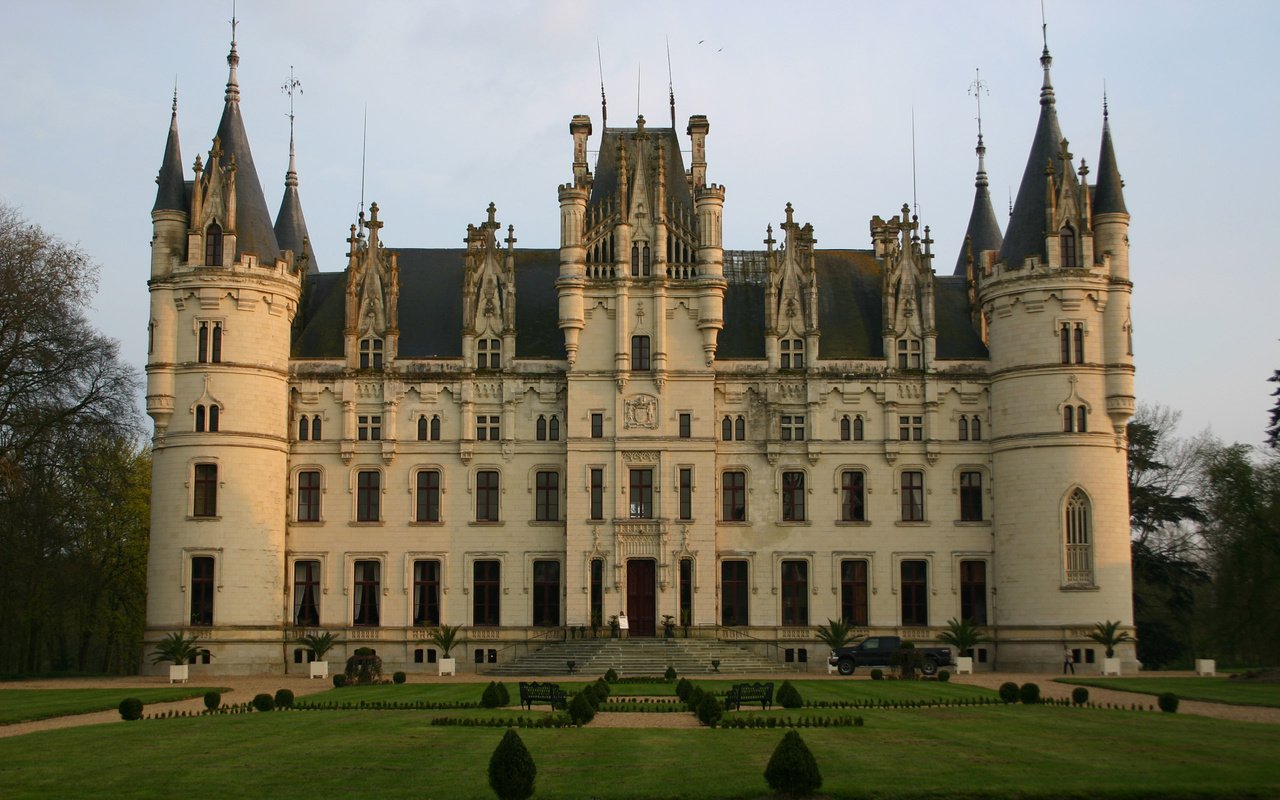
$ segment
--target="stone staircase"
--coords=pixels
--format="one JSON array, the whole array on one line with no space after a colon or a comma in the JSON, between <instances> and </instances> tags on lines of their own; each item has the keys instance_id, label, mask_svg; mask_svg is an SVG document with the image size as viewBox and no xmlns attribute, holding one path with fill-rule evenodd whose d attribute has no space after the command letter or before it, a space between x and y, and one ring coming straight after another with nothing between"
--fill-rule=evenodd
<instances>
[{"instance_id":1,"label":"stone staircase","mask_svg":"<svg viewBox=\"0 0 1280 800\"><path fill-rule=\"evenodd\" d=\"M544 676L569 674L567 663L571 660L575 662L575 673L587 676L600 676L612 667L620 676L662 676L669 665L682 675L696 675L713 673L712 660L719 660L719 673L732 674L792 672L791 666L782 664L737 646L715 639L693 639L637 638L620 639L569 640L550 644L532 653L485 670L482 674Z\"/></svg>"}]
</instances>

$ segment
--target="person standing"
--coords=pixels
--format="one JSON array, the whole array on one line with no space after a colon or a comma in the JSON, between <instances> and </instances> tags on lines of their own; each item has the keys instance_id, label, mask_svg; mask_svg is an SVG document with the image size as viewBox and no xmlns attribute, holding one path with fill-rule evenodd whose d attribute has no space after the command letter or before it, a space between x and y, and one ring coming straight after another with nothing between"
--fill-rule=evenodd
<instances>
[{"instance_id":1,"label":"person standing","mask_svg":"<svg viewBox=\"0 0 1280 800\"><path fill-rule=\"evenodd\" d=\"M1074 665L1074 657L1070 647L1064 647L1063 656L1063 675L1068 674L1068 670L1073 675L1075 674Z\"/></svg>"}]
</instances>

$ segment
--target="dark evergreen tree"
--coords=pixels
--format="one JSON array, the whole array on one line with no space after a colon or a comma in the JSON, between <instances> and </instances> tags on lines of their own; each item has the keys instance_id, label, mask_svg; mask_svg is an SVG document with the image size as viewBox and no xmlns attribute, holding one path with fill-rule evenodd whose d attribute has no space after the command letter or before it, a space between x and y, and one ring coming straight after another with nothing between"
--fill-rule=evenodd
<instances>
[{"instance_id":1,"label":"dark evergreen tree","mask_svg":"<svg viewBox=\"0 0 1280 800\"><path fill-rule=\"evenodd\" d=\"M537 769L532 757L515 729L508 729L490 759L488 771L489 785L500 800L523 800L533 795Z\"/></svg>"},{"instance_id":2,"label":"dark evergreen tree","mask_svg":"<svg viewBox=\"0 0 1280 800\"><path fill-rule=\"evenodd\" d=\"M1276 370L1267 381L1277 383L1277 388L1270 394L1277 399L1270 413L1270 424L1266 430L1267 436L1267 444L1273 448L1280 449L1280 370Z\"/></svg>"},{"instance_id":3,"label":"dark evergreen tree","mask_svg":"<svg viewBox=\"0 0 1280 800\"><path fill-rule=\"evenodd\" d=\"M797 796L806 796L815 793L822 785L822 777L815 759L808 747L796 731L792 730L786 733L775 749L765 770L764 776L769 785L776 793Z\"/></svg>"}]
</instances>

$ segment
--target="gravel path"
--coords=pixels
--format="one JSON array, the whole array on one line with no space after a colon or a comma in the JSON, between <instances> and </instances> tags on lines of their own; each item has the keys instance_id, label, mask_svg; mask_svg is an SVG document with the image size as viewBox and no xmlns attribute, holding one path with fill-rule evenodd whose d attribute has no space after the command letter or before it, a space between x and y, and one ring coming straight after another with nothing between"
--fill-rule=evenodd
<instances>
[{"instance_id":1,"label":"gravel path","mask_svg":"<svg viewBox=\"0 0 1280 800\"><path fill-rule=\"evenodd\" d=\"M206 679L197 675L192 685L227 687L222 697L226 703L244 703L259 693L272 693L281 688L289 688L299 697L327 690L333 685L327 680L290 676L223 677ZM693 728L699 725L693 714L600 712L590 725L601 728ZM1230 705L1182 700L1178 712L1228 720L1280 724L1280 708ZM166 679L152 676L71 680L5 682L0 689L76 688L156 688L168 685ZM1056 682L1053 675L1017 673L980 673L952 677L954 682L996 689L1005 681L1039 683L1043 697L1068 698L1074 686ZM0 726L0 738L40 731L87 725L122 722L115 709ZM1093 702L1129 705L1136 703L1155 705L1155 696L1088 687ZM863 677L847 678L817 674L733 676L739 680L780 680L790 677L805 680L869 680ZM183 701L147 705L147 713L172 710L203 710L202 697ZM414 684L447 681L486 680L485 676L460 676L453 678L414 675L411 680ZM1187 677L1194 673L1169 672L1158 676ZM520 678L503 678L510 683ZM1143 677L1157 677L1153 672Z\"/></svg>"}]
</instances>

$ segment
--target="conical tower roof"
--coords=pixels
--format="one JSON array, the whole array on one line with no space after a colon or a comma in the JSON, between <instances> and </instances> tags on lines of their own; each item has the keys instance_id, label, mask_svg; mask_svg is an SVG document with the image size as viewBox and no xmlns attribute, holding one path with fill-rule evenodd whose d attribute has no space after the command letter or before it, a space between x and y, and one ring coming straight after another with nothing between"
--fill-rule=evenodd
<instances>
[{"instance_id":1,"label":"conical tower roof","mask_svg":"<svg viewBox=\"0 0 1280 800\"><path fill-rule=\"evenodd\" d=\"M959 276L966 275L968 249L970 244L975 257L980 252L991 250L1000 250L1003 243L1003 237L992 205L984 161L986 149L980 132L976 150L978 157L978 170L975 182L976 189L974 202L965 235L969 245L962 244L953 274Z\"/></svg>"},{"instance_id":2,"label":"conical tower roof","mask_svg":"<svg viewBox=\"0 0 1280 800\"><path fill-rule=\"evenodd\" d=\"M1045 249L1045 221L1047 209L1045 186L1045 168L1057 161L1063 137L1057 117L1054 93L1050 76L1051 57L1046 46L1041 57L1044 76L1040 100L1041 110L1037 127L1000 254L1000 260L1010 269L1021 268L1025 258L1035 254L1047 260Z\"/></svg>"},{"instance_id":3,"label":"conical tower roof","mask_svg":"<svg viewBox=\"0 0 1280 800\"><path fill-rule=\"evenodd\" d=\"M221 166L228 167L233 157L236 165L236 214L235 227L239 253L255 253L261 262L269 262L275 259L280 251L263 191L259 180L239 107L239 88L236 74L239 58L234 37L228 57L229 72L224 109L217 132L222 147Z\"/></svg>"},{"instance_id":4,"label":"conical tower roof","mask_svg":"<svg viewBox=\"0 0 1280 800\"><path fill-rule=\"evenodd\" d=\"M1104 99L1104 120L1101 149L1098 165L1098 175L1093 200L1092 209L1094 214L1115 213L1128 213L1123 196L1123 184L1115 157L1109 123L1109 113Z\"/></svg>"},{"instance_id":5,"label":"conical tower roof","mask_svg":"<svg viewBox=\"0 0 1280 800\"><path fill-rule=\"evenodd\" d=\"M300 199L295 161L293 136L291 131L289 167L286 176L284 193L273 230L280 250L293 250L296 259L305 253L308 273L319 272L315 256L309 237Z\"/></svg>"},{"instance_id":6,"label":"conical tower roof","mask_svg":"<svg viewBox=\"0 0 1280 800\"><path fill-rule=\"evenodd\" d=\"M177 123L177 93L175 88L173 100L171 120L161 167L156 180L158 186L156 198L152 211L168 210L189 211L189 199L183 172Z\"/></svg>"}]
</instances>

